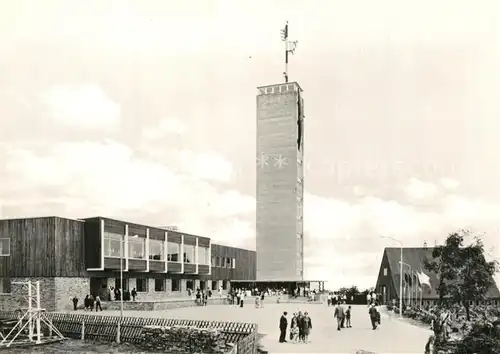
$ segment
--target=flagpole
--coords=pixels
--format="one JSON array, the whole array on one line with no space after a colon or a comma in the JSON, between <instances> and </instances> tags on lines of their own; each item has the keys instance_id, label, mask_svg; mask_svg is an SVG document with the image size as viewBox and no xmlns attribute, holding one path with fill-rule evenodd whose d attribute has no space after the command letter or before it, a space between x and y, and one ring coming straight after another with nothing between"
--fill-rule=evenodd
<instances>
[{"instance_id":1,"label":"flagpole","mask_svg":"<svg viewBox=\"0 0 500 354\"><path fill-rule=\"evenodd\" d=\"M285 46L285 70L283 73L285 79L285 83L288 83L289 80L288 73L289 53L294 54L295 49L297 44L297 41L292 41L292 42L288 40L288 20L285 25L284 29L281 30L281 38L283 42L284 40Z\"/></svg>"}]
</instances>

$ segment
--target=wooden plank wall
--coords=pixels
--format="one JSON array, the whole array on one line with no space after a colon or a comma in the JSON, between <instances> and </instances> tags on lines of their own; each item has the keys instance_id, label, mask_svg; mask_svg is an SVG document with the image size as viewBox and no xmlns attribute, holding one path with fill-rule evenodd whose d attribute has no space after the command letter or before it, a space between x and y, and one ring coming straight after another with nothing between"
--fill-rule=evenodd
<instances>
[{"instance_id":1,"label":"wooden plank wall","mask_svg":"<svg viewBox=\"0 0 500 354\"><path fill-rule=\"evenodd\" d=\"M11 240L11 254L8 260L3 260L2 265L8 265L8 276L13 277L27 277L56 276L55 231L56 217L44 217L42 218L14 219L8 220L0 220L0 237L9 237Z\"/></svg>"},{"instance_id":2,"label":"wooden plank wall","mask_svg":"<svg viewBox=\"0 0 500 354\"><path fill-rule=\"evenodd\" d=\"M209 277L214 280L256 280L256 253L255 251L225 246L212 243L211 249L212 257L217 256L222 257L235 258L235 269L212 266L212 273Z\"/></svg>"},{"instance_id":3,"label":"wooden plank wall","mask_svg":"<svg viewBox=\"0 0 500 354\"><path fill-rule=\"evenodd\" d=\"M56 276L61 277L81 277L86 276L85 255L85 237L84 222L82 221L67 219L56 217L55 220L55 254L58 256L54 258L55 266ZM95 247L89 247L89 253L95 253Z\"/></svg>"},{"instance_id":4,"label":"wooden plank wall","mask_svg":"<svg viewBox=\"0 0 500 354\"><path fill-rule=\"evenodd\" d=\"M1 257L0 258L0 277L8 277L10 274L10 270L11 256L3 256ZM0 223L0 238L11 238L11 236L9 230L9 225L7 221L5 220L1 220ZM10 253L12 254L13 248L12 239L10 247L11 247Z\"/></svg>"}]
</instances>

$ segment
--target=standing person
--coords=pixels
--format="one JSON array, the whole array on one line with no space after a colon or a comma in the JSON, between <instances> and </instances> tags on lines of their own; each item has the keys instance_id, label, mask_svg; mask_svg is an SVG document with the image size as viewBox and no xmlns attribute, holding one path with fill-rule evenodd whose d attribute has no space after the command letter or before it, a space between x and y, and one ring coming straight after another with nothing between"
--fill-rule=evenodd
<instances>
[{"instance_id":1,"label":"standing person","mask_svg":"<svg viewBox=\"0 0 500 354\"><path fill-rule=\"evenodd\" d=\"M135 303L136 299L137 293L135 286L132 290L132 293L131 291L132 298Z\"/></svg>"},{"instance_id":2,"label":"standing person","mask_svg":"<svg viewBox=\"0 0 500 354\"><path fill-rule=\"evenodd\" d=\"M378 302L377 301L377 294L374 292L372 292L371 298L371 302L374 303Z\"/></svg>"},{"instance_id":3,"label":"standing person","mask_svg":"<svg viewBox=\"0 0 500 354\"><path fill-rule=\"evenodd\" d=\"M279 326L280 332L279 343L282 343L287 342L286 339L286 331L288 323L288 321L286 317L287 316L287 312L285 311L281 317L280 320Z\"/></svg>"},{"instance_id":4,"label":"standing person","mask_svg":"<svg viewBox=\"0 0 500 354\"><path fill-rule=\"evenodd\" d=\"M371 303L371 296L369 292L368 292L366 296L367 305L368 307Z\"/></svg>"},{"instance_id":5,"label":"standing person","mask_svg":"<svg viewBox=\"0 0 500 354\"><path fill-rule=\"evenodd\" d=\"M338 320L337 321L337 330L340 331L341 329L342 320L344 317L344 310L343 306L339 303L337 303L337 304L334 311L334 319Z\"/></svg>"},{"instance_id":6,"label":"standing person","mask_svg":"<svg viewBox=\"0 0 500 354\"><path fill-rule=\"evenodd\" d=\"M303 342L305 343L309 343L308 338L310 334L310 332L312 328L312 323L311 319L308 314L308 312L305 312L304 315L302 322L302 326L303 326L302 330L303 336Z\"/></svg>"},{"instance_id":7,"label":"standing person","mask_svg":"<svg viewBox=\"0 0 500 354\"><path fill-rule=\"evenodd\" d=\"M303 315L301 311L299 311L297 316L298 332L298 340L299 342L303 341L304 336L303 329Z\"/></svg>"},{"instance_id":8,"label":"standing person","mask_svg":"<svg viewBox=\"0 0 500 354\"><path fill-rule=\"evenodd\" d=\"M92 312L94 308L94 298L91 294L89 297L89 299L90 311Z\"/></svg>"},{"instance_id":9,"label":"standing person","mask_svg":"<svg viewBox=\"0 0 500 354\"><path fill-rule=\"evenodd\" d=\"M260 297L261 297L260 301L261 299L261 303L260 305L263 309L264 305L264 301L265 297L264 291L262 291Z\"/></svg>"},{"instance_id":10,"label":"standing person","mask_svg":"<svg viewBox=\"0 0 500 354\"><path fill-rule=\"evenodd\" d=\"M299 337L299 331L298 322L297 313L294 313L292 319L291 318L290 331L290 340L294 342L294 343L298 343Z\"/></svg>"},{"instance_id":11,"label":"standing person","mask_svg":"<svg viewBox=\"0 0 500 354\"><path fill-rule=\"evenodd\" d=\"M72 299L74 311L77 311L77 305L79 300L78 299L75 295L73 299Z\"/></svg>"},{"instance_id":12,"label":"standing person","mask_svg":"<svg viewBox=\"0 0 500 354\"><path fill-rule=\"evenodd\" d=\"M89 308L90 304L89 298L89 295L86 295L85 299L84 297L84 309L86 312Z\"/></svg>"},{"instance_id":13,"label":"standing person","mask_svg":"<svg viewBox=\"0 0 500 354\"><path fill-rule=\"evenodd\" d=\"M99 296L100 295L96 295L95 298L95 304L96 312L98 312L100 310L102 313L101 300Z\"/></svg>"},{"instance_id":14,"label":"standing person","mask_svg":"<svg viewBox=\"0 0 500 354\"><path fill-rule=\"evenodd\" d=\"M348 328L352 328L351 325L351 306L349 305L347 309L345 314L346 322L346 327Z\"/></svg>"}]
</instances>

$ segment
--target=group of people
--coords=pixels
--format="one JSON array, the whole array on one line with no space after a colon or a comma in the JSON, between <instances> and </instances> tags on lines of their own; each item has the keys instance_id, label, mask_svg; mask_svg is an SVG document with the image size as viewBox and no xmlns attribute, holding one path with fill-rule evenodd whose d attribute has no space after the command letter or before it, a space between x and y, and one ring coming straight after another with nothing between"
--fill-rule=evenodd
<instances>
[{"instance_id":1,"label":"group of people","mask_svg":"<svg viewBox=\"0 0 500 354\"><path fill-rule=\"evenodd\" d=\"M101 302L99 295L94 296L90 294L84 298L84 310L87 311L93 311L95 306L95 308L96 312L101 311L102 311ZM73 305L73 309L76 311L78 308L78 304L79 300L77 296L73 296L75 297L72 299Z\"/></svg>"},{"instance_id":2,"label":"group of people","mask_svg":"<svg viewBox=\"0 0 500 354\"><path fill-rule=\"evenodd\" d=\"M202 290L198 288L196 291L196 295L195 296L197 305L200 306L207 306L208 300L212 295L212 291L208 289Z\"/></svg>"},{"instance_id":3,"label":"group of people","mask_svg":"<svg viewBox=\"0 0 500 354\"><path fill-rule=\"evenodd\" d=\"M312 321L307 311L302 314L302 311L298 311L297 313L294 313L290 323L290 330L289 339L294 343L309 343L309 336L312 329ZM281 317L279 325L280 332L279 343L287 343L286 337L288 324L287 314L286 310Z\"/></svg>"},{"instance_id":4,"label":"group of people","mask_svg":"<svg viewBox=\"0 0 500 354\"><path fill-rule=\"evenodd\" d=\"M336 304L333 315L334 319L336 319L337 323L337 330L339 331L343 328L352 328L351 323L351 310L352 310L350 305L349 305L346 310L345 306L346 302L344 301L338 301Z\"/></svg>"}]
</instances>

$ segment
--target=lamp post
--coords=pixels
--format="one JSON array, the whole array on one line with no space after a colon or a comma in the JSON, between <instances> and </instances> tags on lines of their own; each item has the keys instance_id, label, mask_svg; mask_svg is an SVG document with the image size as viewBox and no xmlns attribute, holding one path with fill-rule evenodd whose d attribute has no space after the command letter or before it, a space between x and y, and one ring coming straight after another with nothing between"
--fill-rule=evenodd
<instances>
[{"instance_id":1,"label":"lamp post","mask_svg":"<svg viewBox=\"0 0 500 354\"><path fill-rule=\"evenodd\" d=\"M379 236L382 238L391 240L396 242L399 243L400 247L400 292L399 307L400 317L402 317L403 303L402 305L403 287L403 243L399 240L398 239L386 236Z\"/></svg>"},{"instance_id":2,"label":"lamp post","mask_svg":"<svg viewBox=\"0 0 500 354\"><path fill-rule=\"evenodd\" d=\"M399 261L404 265L402 266L404 266L408 267L410 276L411 277L413 276L412 267L407 263ZM409 290L410 294L408 297L408 299L407 304L408 302L411 306L412 295L412 291L413 292L412 286L411 285ZM411 279L412 281L413 283L413 279Z\"/></svg>"},{"instance_id":3,"label":"lamp post","mask_svg":"<svg viewBox=\"0 0 500 354\"><path fill-rule=\"evenodd\" d=\"M123 235L123 236L120 243L120 319L123 319L123 297L124 293L123 280L123 266L125 239L125 235ZM130 238L138 238L138 235L135 235Z\"/></svg>"}]
</instances>

